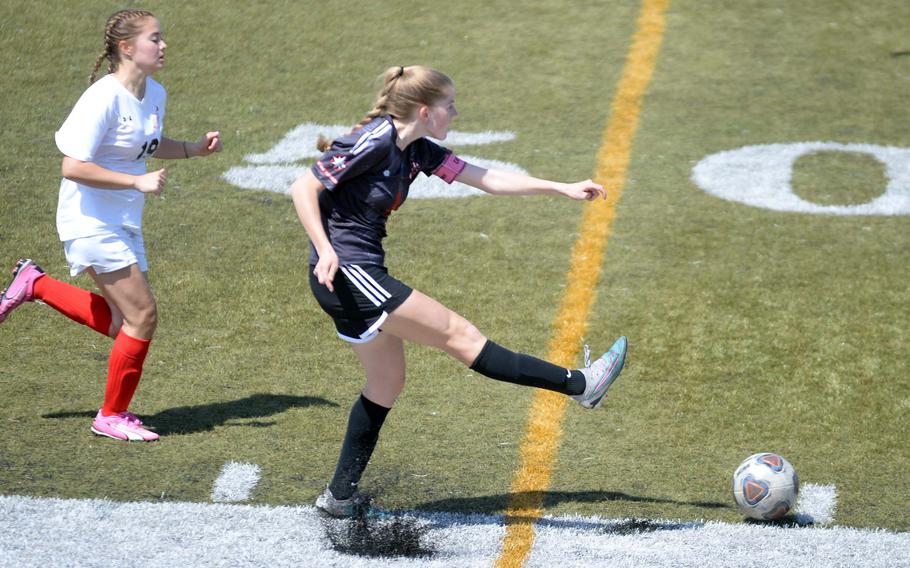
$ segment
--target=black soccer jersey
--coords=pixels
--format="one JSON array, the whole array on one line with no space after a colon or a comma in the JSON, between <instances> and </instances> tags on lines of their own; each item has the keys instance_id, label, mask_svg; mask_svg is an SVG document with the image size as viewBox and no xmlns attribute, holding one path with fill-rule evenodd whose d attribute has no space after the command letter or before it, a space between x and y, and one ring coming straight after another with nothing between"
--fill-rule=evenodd
<instances>
[{"instance_id":1,"label":"black soccer jersey","mask_svg":"<svg viewBox=\"0 0 910 568\"><path fill-rule=\"evenodd\" d=\"M402 151L396 146L397 133L391 117L378 117L363 127L336 139L331 147L310 169L327 190L319 193L319 205L325 230L341 264L360 263L385 264L382 240L386 235L386 222L389 215L405 201L410 185L420 172L430 175L435 174L450 184L466 165L450 151L424 138L417 139ZM311 242L311 266L316 264L318 256Z\"/></svg>"}]
</instances>

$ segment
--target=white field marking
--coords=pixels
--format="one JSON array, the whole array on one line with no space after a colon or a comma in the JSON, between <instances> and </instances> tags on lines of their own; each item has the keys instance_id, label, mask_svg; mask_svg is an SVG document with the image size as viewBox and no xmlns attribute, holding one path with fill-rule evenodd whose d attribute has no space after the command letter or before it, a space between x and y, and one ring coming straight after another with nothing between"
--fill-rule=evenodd
<instances>
[{"instance_id":1,"label":"white field marking","mask_svg":"<svg viewBox=\"0 0 910 568\"><path fill-rule=\"evenodd\" d=\"M861 144L844 144L829 142L806 142L804 143L757 145L716 153L705 158L693 167L692 179L703 191L724 199L770 210L835 215L910 215L910 148ZM883 164L888 182L882 195L866 203L851 205L821 205L804 200L793 192L791 183L794 163L799 157L820 152L836 152L869 154Z\"/></svg>"},{"instance_id":2,"label":"white field marking","mask_svg":"<svg viewBox=\"0 0 910 568\"><path fill-rule=\"evenodd\" d=\"M260 465L230 461L225 463L218 477L214 483L211 496L213 502L238 502L248 500L252 491L260 480Z\"/></svg>"},{"instance_id":3,"label":"white field marking","mask_svg":"<svg viewBox=\"0 0 910 568\"><path fill-rule=\"evenodd\" d=\"M800 489L796 507L796 522L802 525L810 524L821 525L827 525L833 522L837 504L837 491L835 485L804 484Z\"/></svg>"},{"instance_id":4,"label":"white field marking","mask_svg":"<svg viewBox=\"0 0 910 568\"><path fill-rule=\"evenodd\" d=\"M749 523L732 524L719 522L653 523L658 529L647 529L631 534L615 534L613 527L622 526L622 521L583 520L578 528L573 528L564 517L561 526L549 526L543 522L539 524L534 548L526 565L530 567L555 565L628 567L751 567L778 566L814 568L819 567L883 567L910 566L910 533L895 533L879 530L862 530L838 527L828 528L787 528L771 524Z\"/></svg>"},{"instance_id":5,"label":"white field marking","mask_svg":"<svg viewBox=\"0 0 910 568\"><path fill-rule=\"evenodd\" d=\"M247 155L244 159L249 165L232 167L221 176L231 184L244 189L263 190L287 194L291 184L312 164L300 162L322 155L316 148L318 137L323 135L330 139L349 132L351 125L327 125L312 123L304 123L291 130L274 146L267 152ZM428 177L421 174L410 188L409 197L414 199L431 198L451 198L485 194L481 191L458 182L449 185L435 177ZM463 132L450 131L445 141L436 141L448 147L485 145L515 140L516 134L510 131ZM461 156L464 160L480 167L502 169L527 174L525 170L516 164L470 156Z\"/></svg>"},{"instance_id":6,"label":"white field marking","mask_svg":"<svg viewBox=\"0 0 910 568\"><path fill-rule=\"evenodd\" d=\"M265 190L288 195L292 183L304 172L308 169L309 165L263 165L261 166L236 166L224 173L223 178L231 184L244 189ZM409 189L409 199L435 198L453 198L474 195L485 195L485 193L463 183L455 182L450 185L435 176L426 176L420 173ZM507 170L527 174L525 170L514 164L469 156L459 156L465 161L481 167Z\"/></svg>"},{"instance_id":7,"label":"white field marking","mask_svg":"<svg viewBox=\"0 0 910 568\"><path fill-rule=\"evenodd\" d=\"M256 164L285 164L299 161L306 158L318 157L322 154L315 147L320 136L324 136L329 139L333 139L351 131L351 125L326 125L314 123L303 123L290 131L274 146L265 153L251 154L245 156L245 161ZM450 130L445 141L436 141L447 146L476 145L484 145L514 140L516 136L514 132L508 131L490 131L471 133Z\"/></svg>"},{"instance_id":8,"label":"white field marking","mask_svg":"<svg viewBox=\"0 0 910 568\"><path fill-rule=\"evenodd\" d=\"M367 558L340 554L330 548L323 521L311 506L277 507L229 504L116 502L104 500L77 500L0 496L0 565L25 567L63 564L84 567L126 564L153 567L184 565L229 566L274 565L418 567L491 566L499 554L504 530L502 516L431 513L401 513L431 524L422 544L437 552L429 558ZM844 528L784 527L754 523L740 523L614 520L577 517L545 517L537 523L537 535L527 566L614 566L701 567L782 566L802 568L849 566L879 567L910 566L910 533Z\"/></svg>"}]
</instances>

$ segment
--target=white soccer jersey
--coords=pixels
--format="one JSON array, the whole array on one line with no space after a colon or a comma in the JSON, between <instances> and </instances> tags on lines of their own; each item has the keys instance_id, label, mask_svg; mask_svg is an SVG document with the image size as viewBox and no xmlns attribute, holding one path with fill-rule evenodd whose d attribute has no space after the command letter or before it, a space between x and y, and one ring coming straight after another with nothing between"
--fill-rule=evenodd
<instances>
[{"instance_id":1,"label":"white soccer jersey","mask_svg":"<svg viewBox=\"0 0 910 568\"><path fill-rule=\"evenodd\" d=\"M63 154L77 160L91 162L109 170L136 175L147 173L146 159L154 153L162 138L162 128L165 111L166 93L163 87L151 78L147 78L144 98L140 101L113 75L109 74L94 83L84 92L55 136L57 146ZM115 190L95 188L64 178L60 186L57 214L57 227L59 236L62 241L99 234L112 227L125 227L140 231L145 194L133 189Z\"/></svg>"}]
</instances>

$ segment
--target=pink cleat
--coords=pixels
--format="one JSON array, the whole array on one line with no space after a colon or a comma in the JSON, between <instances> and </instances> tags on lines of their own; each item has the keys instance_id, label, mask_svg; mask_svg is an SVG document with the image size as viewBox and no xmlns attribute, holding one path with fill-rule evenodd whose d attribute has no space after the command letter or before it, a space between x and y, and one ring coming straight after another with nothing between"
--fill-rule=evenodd
<instances>
[{"instance_id":1,"label":"pink cleat","mask_svg":"<svg viewBox=\"0 0 910 568\"><path fill-rule=\"evenodd\" d=\"M128 412L123 412L115 415L107 416L103 416L100 409L92 424L91 428L92 432L98 435L110 437L116 439L130 441L144 441L148 442L158 440L160 435L142 427L142 423L140 419L133 414Z\"/></svg>"},{"instance_id":2,"label":"pink cleat","mask_svg":"<svg viewBox=\"0 0 910 568\"><path fill-rule=\"evenodd\" d=\"M20 259L13 271L13 278L11 283L0 295L0 324L5 320L8 314L25 302L33 300L34 281L44 275L44 271L30 259Z\"/></svg>"}]
</instances>

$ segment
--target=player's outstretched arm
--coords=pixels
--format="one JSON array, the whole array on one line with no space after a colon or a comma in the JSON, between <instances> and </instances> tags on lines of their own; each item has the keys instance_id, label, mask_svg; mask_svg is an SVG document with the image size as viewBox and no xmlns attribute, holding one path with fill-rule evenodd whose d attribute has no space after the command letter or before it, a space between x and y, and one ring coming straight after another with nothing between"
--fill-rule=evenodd
<instances>
[{"instance_id":1,"label":"player's outstretched arm","mask_svg":"<svg viewBox=\"0 0 910 568\"><path fill-rule=\"evenodd\" d=\"M606 198L606 193L603 187L589 179L580 182L570 183L564 183L541 179L516 172L494 169L487 169L468 163L460 174L456 177L456 181L462 182L494 195L521 195L558 194L577 200L593 200L599 197Z\"/></svg>"}]
</instances>

